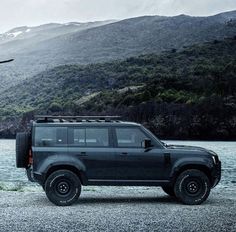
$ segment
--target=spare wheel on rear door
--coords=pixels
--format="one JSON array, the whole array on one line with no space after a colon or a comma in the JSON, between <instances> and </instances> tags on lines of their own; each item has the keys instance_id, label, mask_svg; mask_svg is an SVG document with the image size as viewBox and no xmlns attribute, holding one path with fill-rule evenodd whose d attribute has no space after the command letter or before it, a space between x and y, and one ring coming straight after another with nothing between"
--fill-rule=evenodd
<instances>
[{"instance_id":1,"label":"spare wheel on rear door","mask_svg":"<svg viewBox=\"0 0 236 232\"><path fill-rule=\"evenodd\" d=\"M25 132L21 132L23 133L17 133L16 138L16 166L19 168L24 168L28 167L29 155L29 137L30 139L29 133Z\"/></svg>"}]
</instances>

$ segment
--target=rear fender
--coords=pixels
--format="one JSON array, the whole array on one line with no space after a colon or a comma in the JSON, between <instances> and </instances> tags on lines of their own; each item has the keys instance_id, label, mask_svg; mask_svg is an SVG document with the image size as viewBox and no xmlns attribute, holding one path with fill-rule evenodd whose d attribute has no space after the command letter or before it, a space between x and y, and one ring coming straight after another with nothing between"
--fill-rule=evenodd
<instances>
[{"instance_id":1,"label":"rear fender","mask_svg":"<svg viewBox=\"0 0 236 232\"><path fill-rule=\"evenodd\" d=\"M38 175L44 176L45 177L49 171L49 170L58 166L59 168L59 166L63 168L63 166L69 166L75 168L80 172L85 173L86 171L85 165L77 158L66 155L54 155L50 156L43 161L37 169L33 171Z\"/></svg>"}]
</instances>

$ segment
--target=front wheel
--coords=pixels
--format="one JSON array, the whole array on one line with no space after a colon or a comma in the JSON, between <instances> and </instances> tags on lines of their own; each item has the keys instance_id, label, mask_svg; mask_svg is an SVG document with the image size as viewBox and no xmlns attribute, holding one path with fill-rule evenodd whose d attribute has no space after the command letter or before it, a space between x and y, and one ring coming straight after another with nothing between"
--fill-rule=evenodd
<instances>
[{"instance_id":1,"label":"front wheel","mask_svg":"<svg viewBox=\"0 0 236 232\"><path fill-rule=\"evenodd\" d=\"M177 178L174 188L175 194L177 198L185 204L192 205L197 205L203 203L208 197L210 193L210 188L211 190L209 178L201 171L193 169L190 170L187 170L181 173Z\"/></svg>"},{"instance_id":2,"label":"front wheel","mask_svg":"<svg viewBox=\"0 0 236 232\"><path fill-rule=\"evenodd\" d=\"M45 183L45 191L47 196L50 201L56 205L61 206L67 206L71 205L77 201L80 195L81 191L81 184L79 179L77 175L74 173L68 170L60 170L52 173L47 179Z\"/></svg>"}]
</instances>

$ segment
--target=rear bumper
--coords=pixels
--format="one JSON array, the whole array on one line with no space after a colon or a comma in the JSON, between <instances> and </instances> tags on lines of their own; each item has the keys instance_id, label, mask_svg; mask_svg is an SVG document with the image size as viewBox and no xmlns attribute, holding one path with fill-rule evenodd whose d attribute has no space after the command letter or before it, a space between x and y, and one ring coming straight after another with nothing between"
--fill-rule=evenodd
<instances>
[{"instance_id":1,"label":"rear bumper","mask_svg":"<svg viewBox=\"0 0 236 232\"><path fill-rule=\"evenodd\" d=\"M36 182L40 184L44 183L43 182L43 176L41 174L33 172L33 171L32 167L30 167L26 169L26 173L27 177L30 182Z\"/></svg>"},{"instance_id":2,"label":"rear bumper","mask_svg":"<svg viewBox=\"0 0 236 232\"><path fill-rule=\"evenodd\" d=\"M44 181L45 178L43 177L45 176L40 173L34 172L33 174L35 181L39 183L41 185L43 185Z\"/></svg>"},{"instance_id":3,"label":"rear bumper","mask_svg":"<svg viewBox=\"0 0 236 232\"><path fill-rule=\"evenodd\" d=\"M32 167L30 167L26 169L26 173L27 177L30 182L36 182L36 180L34 179Z\"/></svg>"},{"instance_id":4,"label":"rear bumper","mask_svg":"<svg viewBox=\"0 0 236 232\"><path fill-rule=\"evenodd\" d=\"M213 188L220 182L221 178L221 162L219 161L216 165L212 171L212 188Z\"/></svg>"}]
</instances>

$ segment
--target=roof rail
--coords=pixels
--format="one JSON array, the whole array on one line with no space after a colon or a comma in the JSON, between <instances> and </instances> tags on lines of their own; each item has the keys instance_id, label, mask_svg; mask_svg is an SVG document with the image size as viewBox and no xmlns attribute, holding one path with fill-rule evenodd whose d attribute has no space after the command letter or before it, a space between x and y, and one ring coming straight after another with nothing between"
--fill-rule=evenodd
<instances>
[{"instance_id":1,"label":"roof rail","mask_svg":"<svg viewBox=\"0 0 236 232\"><path fill-rule=\"evenodd\" d=\"M97 120L110 121L117 120L121 118L120 116L62 116L44 115L35 115L34 118L36 120L48 122L46 121L53 121L55 119L59 120L60 122L73 120L77 121L81 121L83 120L87 121L92 120Z\"/></svg>"}]
</instances>

